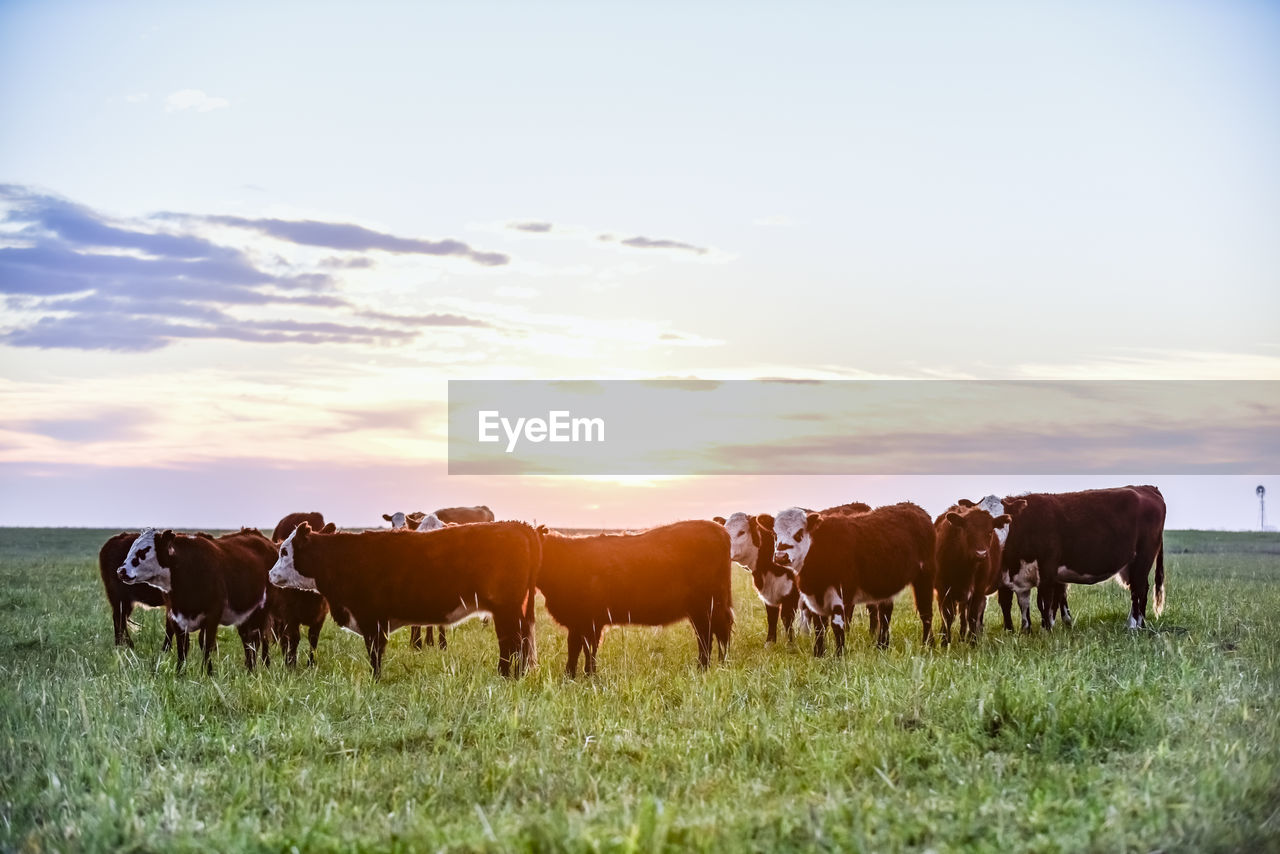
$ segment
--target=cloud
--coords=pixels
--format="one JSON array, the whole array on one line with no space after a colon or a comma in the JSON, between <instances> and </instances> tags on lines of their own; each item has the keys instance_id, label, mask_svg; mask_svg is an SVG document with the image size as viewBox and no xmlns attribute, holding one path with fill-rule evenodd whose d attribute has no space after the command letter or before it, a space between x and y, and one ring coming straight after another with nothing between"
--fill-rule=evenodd
<instances>
[{"instance_id":1,"label":"cloud","mask_svg":"<svg viewBox=\"0 0 1280 854\"><path fill-rule=\"evenodd\" d=\"M625 238L618 238L610 234L600 234L597 239L603 242L617 242L625 246L640 249L652 249L685 251L700 255L708 254L708 249L684 242L667 239L654 239L643 236L636 236Z\"/></svg>"},{"instance_id":2,"label":"cloud","mask_svg":"<svg viewBox=\"0 0 1280 854\"><path fill-rule=\"evenodd\" d=\"M378 250L396 254L412 254L461 257L484 266L501 266L509 263L510 257L501 253L476 251L464 242L453 239L432 240L400 237L349 223L335 223L312 220L288 220L272 218L250 218L231 216L210 215L194 218L208 223L254 230L276 239L300 245L315 246L347 251L363 251Z\"/></svg>"},{"instance_id":3,"label":"cloud","mask_svg":"<svg viewBox=\"0 0 1280 854\"><path fill-rule=\"evenodd\" d=\"M549 222L534 221L530 222L524 222L508 223L507 228L514 230L530 233L550 233L553 229L553 224Z\"/></svg>"},{"instance_id":4,"label":"cloud","mask_svg":"<svg viewBox=\"0 0 1280 854\"><path fill-rule=\"evenodd\" d=\"M199 112L206 112L227 107L231 104L227 99L220 97L211 97L201 90L195 89L184 89L172 93L165 99L165 109L170 112L192 110Z\"/></svg>"},{"instance_id":5,"label":"cloud","mask_svg":"<svg viewBox=\"0 0 1280 854\"><path fill-rule=\"evenodd\" d=\"M0 245L0 294L13 319L0 330L0 343L21 347L66 348L139 352L159 349L176 340L209 338L261 343L395 344L411 340L428 327L489 328L485 320L449 313L401 315L362 309L338 293L339 281L330 273L299 270L280 260L267 270L240 248L215 242L181 227L208 218L168 215L156 218L113 220L83 205L16 185L0 185L0 220L7 245ZM341 311L340 319L240 319L228 309L251 306ZM320 261L321 268L334 269L369 266L366 258ZM355 227L340 224L294 223L300 226L333 226L340 235Z\"/></svg>"}]
</instances>

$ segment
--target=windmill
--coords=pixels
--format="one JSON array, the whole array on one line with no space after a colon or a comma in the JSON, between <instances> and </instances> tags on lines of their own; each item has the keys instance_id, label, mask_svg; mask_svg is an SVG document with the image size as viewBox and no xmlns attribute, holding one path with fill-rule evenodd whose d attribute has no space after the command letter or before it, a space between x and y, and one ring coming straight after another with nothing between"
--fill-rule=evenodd
<instances>
[{"instance_id":1,"label":"windmill","mask_svg":"<svg viewBox=\"0 0 1280 854\"><path fill-rule=\"evenodd\" d=\"M1260 524L1259 531L1266 531L1265 520L1265 487L1262 485L1258 485L1256 489L1256 493L1258 497L1260 506Z\"/></svg>"}]
</instances>

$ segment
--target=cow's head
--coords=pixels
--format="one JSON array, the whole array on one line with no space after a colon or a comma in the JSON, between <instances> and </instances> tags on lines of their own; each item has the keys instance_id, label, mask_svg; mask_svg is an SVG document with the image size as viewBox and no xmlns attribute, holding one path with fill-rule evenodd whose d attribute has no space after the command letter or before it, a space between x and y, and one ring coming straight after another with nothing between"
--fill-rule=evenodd
<instances>
[{"instance_id":1,"label":"cow's head","mask_svg":"<svg viewBox=\"0 0 1280 854\"><path fill-rule=\"evenodd\" d=\"M299 549L305 550L314 532L308 522L303 522L279 545L278 558L269 573L269 579L272 584L279 587L307 590L317 590L315 578L305 574L299 569L300 563L296 560ZM320 534L330 534L336 532L336 525L330 522L321 530Z\"/></svg>"},{"instance_id":2,"label":"cow's head","mask_svg":"<svg viewBox=\"0 0 1280 854\"><path fill-rule=\"evenodd\" d=\"M730 555L732 560L745 567L749 573L756 564L762 539L760 525L755 517L742 512L734 512L727 520L722 517L715 517L716 521L725 526L730 536Z\"/></svg>"},{"instance_id":3,"label":"cow's head","mask_svg":"<svg viewBox=\"0 0 1280 854\"><path fill-rule=\"evenodd\" d=\"M777 565L792 568L797 574L801 571L812 541L813 535L822 524L822 518L819 513L807 511L798 507L792 507L780 512L776 518L763 514L757 517L760 527L775 534L775 543L773 560Z\"/></svg>"},{"instance_id":4,"label":"cow's head","mask_svg":"<svg viewBox=\"0 0 1280 854\"><path fill-rule=\"evenodd\" d=\"M391 524L392 529L399 529L407 526L407 517L405 513L398 511L391 514L382 514L382 518Z\"/></svg>"},{"instance_id":5,"label":"cow's head","mask_svg":"<svg viewBox=\"0 0 1280 854\"><path fill-rule=\"evenodd\" d=\"M1010 521L1010 517L1005 514L994 517L980 506L972 503L968 505L961 504L966 510L962 512L951 511L946 514L945 518L950 527L950 533L944 535L958 538L961 552L975 565L985 565L990 556L992 534L1005 529Z\"/></svg>"},{"instance_id":6,"label":"cow's head","mask_svg":"<svg viewBox=\"0 0 1280 854\"><path fill-rule=\"evenodd\" d=\"M435 530L450 526L441 520L433 513L424 516L419 520L415 529L416 531L425 532Z\"/></svg>"},{"instance_id":7,"label":"cow's head","mask_svg":"<svg viewBox=\"0 0 1280 854\"><path fill-rule=\"evenodd\" d=\"M117 570L118 578L127 583L145 583L167 592L172 589L169 559L173 557L175 536L171 529L159 534L154 528L147 527L143 530L133 544L123 563Z\"/></svg>"}]
</instances>

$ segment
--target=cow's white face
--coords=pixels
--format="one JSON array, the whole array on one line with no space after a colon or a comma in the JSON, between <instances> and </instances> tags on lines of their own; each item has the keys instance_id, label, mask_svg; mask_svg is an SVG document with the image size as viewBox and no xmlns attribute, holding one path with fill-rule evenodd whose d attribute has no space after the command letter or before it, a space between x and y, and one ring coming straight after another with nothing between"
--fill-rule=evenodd
<instances>
[{"instance_id":1,"label":"cow's white face","mask_svg":"<svg viewBox=\"0 0 1280 854\"><path fill-rule=\"evenodd\" d=\"M124 562L117 570L117 577L128 583L144 583L168 592L172 589L171 579L169 570L159 564L156 552L157 531L153 528L146 528L140 534L132 546Z\"/></svg>"},{"instance_id":2,"label":"cow's white face","mask_svg":"<svg viewBox=\"0 0 1280 854\"><path fill-rule=\"evenodd\" d=\"M993 519L997 518L1005 513L1002 501L996 495L989 495L980 500L976 506L984 510L991 515ZM1005 526L995 528L997 538L1001 546L1004 546L1011 526L1007 523Z\"/></svg>"},{"instance_id":3,"label":"cow's white face","mask_svg":"<svg viewBox=\"0 0 1280 854\"><path fill-rule=\"evenodd\" d=\"M775 518L773 529L775 533L775 543L774 562L780 566L788 567L797 572L802 570L805 558L813 539L807 528L807 511L797 506L781 511Z\"/></svg>"},{"instance_id":4,"label":"cow's white face","mask_svg":"<svg viewBox=\"0 0 1280 854\"><path fill-rule=\"evenodd\" d=\"M424 532L435 530L446 527L448 525L439 519L433 512L422 518L416 529L417 531ZM394 514L402 517L404 514Z\"/></svg>"},{"instance_id":5,"label":"cow's white face","mask_svg":"<svg viewBox=\"0 0 1280 854\"><path fill-rule=\"evenodd\" d=\"M295 541L297 529L281 543L277 560L269 572L269 579L272 584L279 587L307 590L317 590L315 579L304 576L297 572L294 562L296 547Z\"/></svg>"},{"instance_id":6,"label":"cow's white face","mask_svg":"<svg viewBox=\"0 0 1280 854\"><path fill-rule=\"evenodd\" d=\"M751 524L748 514L741 512L735 512L725 521L725 527L730 536L731 550L730 555L732 560L744 566L749 572L755 568L760 547L753 540L751 534Z\"/></svg>"},{"instance_id":7,"label":"cow's white face","mask_svg":"<svg viewBox=\"0 0 1280 854\"><path fill-rule=\"evenodd\" d=\"M392 529L398 529L407 527L407 518L405 513L397 511L390 515L390 519L389 519Z\"/></svg>"}]
</instances>

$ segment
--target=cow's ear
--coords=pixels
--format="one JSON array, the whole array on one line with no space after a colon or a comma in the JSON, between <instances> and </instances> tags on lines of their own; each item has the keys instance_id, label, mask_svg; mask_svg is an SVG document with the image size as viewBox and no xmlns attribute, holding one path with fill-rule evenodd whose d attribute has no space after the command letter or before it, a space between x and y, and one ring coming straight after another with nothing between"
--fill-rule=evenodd
<instances>
[{"instance_id":1,"label":"cow's ear","mask_svg":"<svg viewBox=\"0 0 1280 854\"><path fill-rule=\"evenodd\" d=\"M303 520L295 529L294 535L296 540L303 539L310 535L313 531L309 522Z\"/></svg>"},{"instance_id":2,"label":"cow's ear","mask_svg":"<svg viewBox=\"0 0 1280 854\"><path fill-rule=\"evenodd\" d=\"M1027 508L1027 501L1022 498L1016 498L1014 499L1003 499L1002 503L1007 514L1011 516L1015 516Z\"/></svg>"},{"instance_id":3,"label":"cow's ear","mask_svg":"<svg viewBox=\"0 0 1280 854\"><path fill-rule=\"evenodd\" d=\"M331 534L336 532L337 530L336 524L332 522L329 522L321 529L320 533L325 534Z\"/></svg>"},{"instance_id":4,"label":"cow's ear","mask_svg":"<svg viewBox=\"0 0 1280 854\"><path fill-rule=\"evenodd\" d=\"M157 553L162 553L167 557L173 557L175 554L175 546L174 548L175 535L172 530L165 530L159 537L157 541Z\"/></svg>"},{"instance_id":5,"label":"cow's ear","mask_svg":"<svg viewBox=\"0 0 1280 854\"><path fill-rule=\"evenodd\" d=\"M817 530L823 524L823 518L820 513L814 512L810 512L806 518L806 529L811 533Z\"/></svg>"},{"instance_id":6,"label":"cow's ear","mask_svg":"<svg viewBox=\"0 0 1280 854\"><path fill-rule=\"evenodd\" d=\"M748 529L753 545L760 546L762 541L761 527L756 516L748 516Z\"/></svg>"},{"instance_id":7,"label":"cow's ear","mask_svg":"<svg viewBox=\"0 0 1280 854\"><path fill-rule=\"evenodd\" d=\"M962 498L957 501L957 505L964 507L969 507L970 508L976 506L976 503L968 499Z\"/></svg>"},{"instance_id":8,"label":"cow's ear","mask_svg":"<svg viewBox=\"0 0 1280 854\"><path fill-rule=\"evenodd\" d=\"M768 514L760 514L754 518L757 523L762 529L767 530L772 533L774 533L774 517Z\"/></svg>"},{"instance_id":9,"label":"cow's ear","mask_svg":"<svg viewBox=\"0 0 1280 854\"><path fill-rule=\"evenodd\" d=\"M549 528L544 524L539 524L535 529L538 534L544 536L549 533Z\"/></svg>"},{"instance_id":10,"label":"cow's ear","mask_svg":"<svg viewBox=\"0 0 1280 854\"><path fill-rule=\"evenodd\" d=\"M945 519L952 524L958 526L963 524L964 518L961 514L951 511L946 514Z\"/></svg>"},{"instance_id":11,"label":"cow's ear","mask_svg":"<svg viewBox=\"0 0 1280 854\"><path fill-rule=\"evenodd\" d=\"M383 513L382 516L383 519L388 522L392 522L393 520L391 515Z\"/></svg>"},{"instance_id":12,"label":"cow's ear","mask_svg":"<svg viewBox=\"0 0 1280 854\"><path fill-rule=\"evenodd\" d=\"M994 519L994 528L1002 528L1009 524L1013 518L1008 514L1002 514Z\"/></svg>"},{"instance_id":13,"label":"cow's ear","mask_svg":"<svg viewBox=\"0 0 1280 854\"><path fill-rule=\"evenodd\" d=\"M713 521L722 526L724 526L727 520L723 517L718 515L713 517Z\"/></svg>"}]
</instances>

